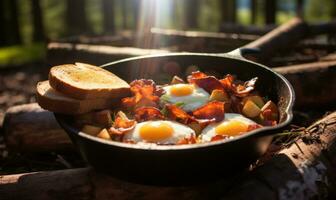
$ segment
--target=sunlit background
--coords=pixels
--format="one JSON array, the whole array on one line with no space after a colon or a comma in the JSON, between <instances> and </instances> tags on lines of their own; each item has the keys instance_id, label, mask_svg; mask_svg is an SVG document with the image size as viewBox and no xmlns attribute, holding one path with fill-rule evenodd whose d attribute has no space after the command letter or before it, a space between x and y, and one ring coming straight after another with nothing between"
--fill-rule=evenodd
<instances>
[{"instance_id":1,"label":"sunlit background","mask_svg":"<svg viewBox=\"0 0 336 200\"><path fill-rule=\"evenodd\" d=\"M279 0L275 1L255 0L229 0L225 1L217 0L73 0L69 1L65 0L3 0L0 4L0 20L2 25L0 39L0 65L3 66L19 64L43 58L45 54L45 49L43 44L47 41L81 35L98 35L115 34L121 31L131 31L141 37L152 27L186 30L208 31L212 32L223 31L228 24L264 26L266 22L270 24L280 24L297 15L301 16L309 22L328 21L336 16L336 1L332 0ZM276 10L275 19L266 19L267 11L272 12L266 2L276 2Z\"/></svg>"}]
</instances>

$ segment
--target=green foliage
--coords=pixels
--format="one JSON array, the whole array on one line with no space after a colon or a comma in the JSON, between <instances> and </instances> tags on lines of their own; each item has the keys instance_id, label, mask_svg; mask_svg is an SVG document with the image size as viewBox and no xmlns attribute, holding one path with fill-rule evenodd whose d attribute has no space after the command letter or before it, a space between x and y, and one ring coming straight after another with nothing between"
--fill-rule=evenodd
<instances>
[{"instance_id":1,"label":"green foliage","mask_svg":"<svg viewBox=\"0 0 336 200\"><path fill-rule=\"evenodd\" d=\"M305 18L309 21L315 22L322 21L326 21L330 20L334 17L336 17L336 1L334 0L309 0L306 6L305 11Z\"/></svg>"},{"instance_id":2,"label":"green foliage","mask_svg":"<svg viewBox=\"0 0 336 200\"><path fill-rule=\"evenodd\" d=\"M7 66L11 66L20 65L26 63L28 63L43 59L45 56L45 44L39 43L35 43L30 45L22 46L13 46L0 48L0 68L6 67Z\"/></svg>"}]
</instances>

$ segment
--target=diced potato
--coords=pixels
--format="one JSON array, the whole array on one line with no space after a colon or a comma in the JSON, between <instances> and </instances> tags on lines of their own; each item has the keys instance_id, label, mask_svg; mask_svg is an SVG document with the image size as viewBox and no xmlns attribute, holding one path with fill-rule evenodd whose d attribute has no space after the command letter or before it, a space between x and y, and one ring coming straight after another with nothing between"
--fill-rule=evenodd
<instances>
[{"instance_id":1,"label":"diced potato","mask_svg":"<svg viewBox=\"0 0 336 200\"><path fill-rule=\"evenodd\" d=\"M261 109L251 100L247 100L244 105L242 109L242 113L246 116L252 118L259 116L259 115L261 111Z\"/></svg>"},{"instance_id":2,"label":"diced potato","mask_svg":"<svg viewBox=\"0 0 336 200\"><path fill-rule=\"evenodd\" d=\"M254 103L260 108L262 108L263 107L265 103L262 97L261 97L257 95L252 95L254 96L250 96L244 97L243 102L244 105L246 102L246 101L250 100Z\"/></svg>"},{"instance_id":3,"label":"diced potato","mask_svg":"<svg viewBox=\"0 0 336 200\"><path fill-rule=\"evenodd\" d=\"M277 121L279 117L279 113L277 105L271 101L269 101L261 108L261 112L263 116L262 115L262 119L267 120L273 120Z\"/></svg>"},{"instance_id":4,"label":"diced potato","mask_svg":"<svg viewBox=\"0 0 336 200\"><path fill-rule=\"evenodd\" d=\"M84 125L83 129L82 127L82 132L86 133L90 135L96 136L102 129L102 128L96 126L88 125Z\"/></svg>"},{"instance_id":5,"label":"diced potato","mask_svg":"<svg viewBox=\"0 0 336 200\"><path fill-rule=\"evenodd\" d=\"M213 90L210 96L210 101L223 101L221 102L229 101L229 99L228 94L224 91L222 90L216 89L214 90Z\"/></svg>"},{"instance_id":6,"label":"diced potato","mask_svg":"<svg viewBox=\"0 0 336 200\"><path fill-rule=\"evenodd\" d=\"M103 129L98 133L97 137L108 140L111 140L110 134L108 133L107 129Z\"/></svg>"},{"instance_id":7,"label":"diced potato","mask_svg":"<svg viewBox=\"0 0 336 200\"><path fill-rule=\"evenodd\" d=\"M184 83L184 80L181 78L177 76L174 76L172 79L171 84L175 84Z\"/></svg>"},{"instance_id":8,"label":"diced potato","mask_svg":"<svg viewBox=\"0 0 336 200\"><path fill-rule=\"evenodd\" d=\"M106 127L108 127L112 125L112 119L110 110L103 110L95 113L93 119L94 117L94 122L101 126Z\"/></svg>"}]
</instances>

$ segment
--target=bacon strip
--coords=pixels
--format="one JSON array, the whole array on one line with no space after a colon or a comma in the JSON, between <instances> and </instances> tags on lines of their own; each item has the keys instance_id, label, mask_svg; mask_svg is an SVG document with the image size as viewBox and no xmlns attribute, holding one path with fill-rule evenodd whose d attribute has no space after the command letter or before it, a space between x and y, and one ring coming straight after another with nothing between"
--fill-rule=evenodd
<instances>
[{"instance_id":1,"label":"bacon strip","mask_svg":"<svg viewBox=\"0 0 336 200\"><path fill-rule=\"evenodd\" d=\"M164 119L165 118L163 114L162 114L160 110L154 107L142 107L137 109L136 109L134 113L135 113L135 119L137 122L141 122L145 121L154 120Z\"/></svg>"},{"instance_id":2,"label":"bacon strip","mask_svg":"<svg viewBox=\"0 0 336 200\"><path fill-rule=\"evenodd\" d=\"M111 128L108 130L110 134L114 134L121 135L133 129L137 123L135 120L131 120L121 111L119 111L116 116L115 119L115 121Z\"/></svg>"},{"instance_id":3,"label":"bacon strip","mask_svg":"<svg viewBox=\"0 0 336 200\"><path fill-rule=\"evenodd\" d=\"M183 124L189 124L196 121L195 119L179 107L175 105L171 104L167 104L166 103L165 108L167 111L167 115L169 119L179 122Z\"/></svg>"},{"instance_id":4,"label":"bacon strip","mask_svg":"<svg viewBox=\"0 0 336 200\"><path fill-rule=\"evenodd\" d=\"M224 110L224 102L216 101L214 101L209 103L193 111L193 116L198 119L205 120L214 120L215 122L219 122L223 120L224 118L225 111Z\"/></svg>"},{"instance_id":5,"label":"bacon strip","mask_svg":"<svg viewBox=\"0 0 336 200\"><path fill-rule=\"evenodd\" d=\"M239 97L243 97L248 95L255 87L255 84L258 78L257 77L253 78L250 80L243 83L240 81L236 80L234 76L230 74L227 74L226 77L220 80L219 80L222 85L227 91L231 91L234 94Z\"/></svg>"},{"instance_id":6,"label":"bacon strip","mask_svg":"<svg viewBox=\"0 0 336 200\"><path fill-rule=\"evenodd\" d=\"M209 76L203 73L198 71L199 72L194 72L189 76L188 77L188 82L191 83L195 84L199 87L204 89L206 91L211 94L212 91L216 89L222 90L224 89L221 83L217 78L213 76Z\"/></svg>"},{"instance_id":7,"label":"bacon strip","mask_svg":"<svg viewBox=\"0 0 336 200\"><path fill-rule=\"evenodd\" d=\"M122 105L127 108L137 108L147 106L158 107L159 98L158 93L159 95L162 91L158 90L153 80L143 79L139 79L141 80L136 80L131 83L130 84L131 88L130 89L134 96L132 97L127 97L122 99Z\"/></svg>"}]
</instances>

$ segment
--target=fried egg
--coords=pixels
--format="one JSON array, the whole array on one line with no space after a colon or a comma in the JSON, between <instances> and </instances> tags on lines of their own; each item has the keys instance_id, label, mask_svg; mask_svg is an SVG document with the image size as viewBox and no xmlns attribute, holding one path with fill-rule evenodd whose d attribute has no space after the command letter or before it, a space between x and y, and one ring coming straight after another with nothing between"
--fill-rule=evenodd
<instances>
[{"instance_id":1,"label":"fried egg","mask_svg":"<svg viewBox=\"0 0 336 200\"><path fill-rule=\"evenodd\" d=\"M184 110L188 112L188 111L192 111L204 105L208 102L209 98L210 95L203 89L197 86L192 84L187 84L182 83L178 84L170 85L163 87L165 94L160 97L161 101L173 104L181 104L180 107Z\"/></svg>"},{"instance_id":2,"label":"fried egg","mask_svg":"<svg viewBox=\"0 0 336 200\"><path fill-rule=\"evenodd\" d=\"M250 124L251 125L256 125L256 122L253 121L247 118L242 115L234 113L226 113L224 118L221 122L209 124L208 126L204 128L199 137L200 142L209 142L213 139L212 138L219 135L220 136L231 138L238 136L246 132L248 132Z\"/></svg>"},{"instance_id":3,"label":"fried egg","mask_svg":"<svg viewBox=\"0 0 336 200\"><path fill-rule=\"evenodd\" d=\"M166 144L178 144L181 140L186 139L195 138L195 131L187 126L176 122L163 120L159 120L157 121L148 121L142 122L137 124L133 130L129 132L124 135L123 141L131 141L136 143L143 142L147 143Z\"/></svg>"}]
</instances>

